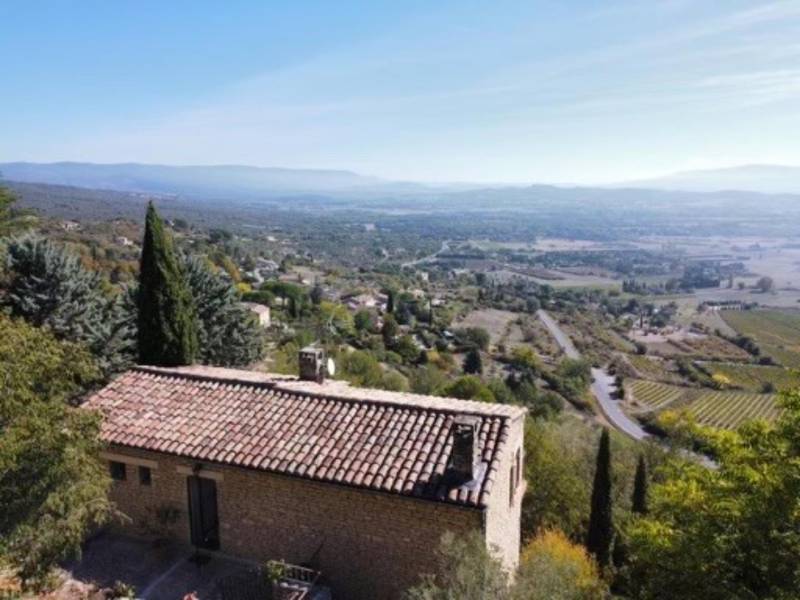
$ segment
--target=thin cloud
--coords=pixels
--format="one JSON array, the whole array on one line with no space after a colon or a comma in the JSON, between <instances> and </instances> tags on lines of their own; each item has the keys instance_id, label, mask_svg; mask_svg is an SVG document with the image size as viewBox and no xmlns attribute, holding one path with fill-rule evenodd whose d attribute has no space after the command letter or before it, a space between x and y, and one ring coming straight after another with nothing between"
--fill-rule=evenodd
<instances>
[{"instance_id":1,"label":"thin cloud","mask_svg":"<svg viewBox=\"0 0 800 600\"><path fill-rule=\"evenodd\" d=\"M614 156L594 135L638 137L681 157L671 138L687 120L720 122L727 115L735 119L735 111L794 98L800 91L800 72L788 66L800 54L800 45L788 29L800 13L800 2L779 2L699 19L690 18L695 3L678 0L658 5L676 20L668 28L651 21L648 28L620 26L620 33L587 45L578 43L581 35L599 19L620 20L620 14L583 15L567 25L558 53L539 40L540 23L522 24L511 33L458 25L445 40L431 33L409 45L402 30L395 36L372 40L241 81L175 114L124 125L109 124L107 129L69 142L89 156L113 153L132 161L143 155L166 162L240 162L294 166L344 167L393 176L405 167L407 178L442 169L441 179L469 179L467 172L500 166L510 172L530 156L536 156L545 172L559 159L553 148L559 145L562 158L571 156L565 145L579 143L600 164L613 163L615 169L658 169L663 167L632 164L641 157ZM699 130L681 135L695 135L702 144L710 137ZM626 178L622 171L610 178ZM634 118L640 130L632 132Z\"/></svg>"}]
</instances>

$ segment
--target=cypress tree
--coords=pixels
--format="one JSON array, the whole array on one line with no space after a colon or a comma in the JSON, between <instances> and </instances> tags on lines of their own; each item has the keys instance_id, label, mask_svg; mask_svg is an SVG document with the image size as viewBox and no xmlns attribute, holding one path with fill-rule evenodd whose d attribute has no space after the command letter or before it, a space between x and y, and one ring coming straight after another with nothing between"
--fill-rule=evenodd
<instances>
[{"instance_id":1,"label":"cypress tree","mask_svg":"<svg viewBox=\"0 0 800 600\"><path fill-rule=\"evenodd\" d=\"M479 352L477 348L471 348L466 355L463 364L463 370L465 374L476 374L480 375L482 372L482 360Z\"/></svg>"},{"instance_id":2,"label":"cypress tree","mask_svg":"<svg viewBox=\"0 0 800 600\"><path fill-rule=\"evenodd\" d=\"M611 497L610 448L608 430L604 428L599 443L591 501L591 509L587 540L587 550L594 555L601 568L608 565L613 535L613 527Z\"/></svg>"},{"instance_id":3,"label":"cypress tree","mask_svg":"<svg viewBox=\"0 0 800 600\"><path fill-rule=\"evenodd\" d=\"M632 511L637 514L646 514L648 510L647 503L647 491L648 483L646 462L643 455L640 454L635 474L634 486L632 498Z\"/></svg>"},{"instance_id":4,"label":"cypress tree","mask_svg":"<svg viewBox=\"0 0 800 600\"><path fill-rule=\"evenodd\" d=\"M145 232L140 265L138 307L138 338L140 363L169 366L192 364L198 350L198 337L196 317L191 295L174 249L173 241L151 201L147 210Z\"/></svg>"},{"instance_id":5,"label":"cypress tree","mask_svg":"<svg viewBox=\"0 0 800 600\"><path fill-rule=\"evenodd\" d=\"M310 299L314 306L319 306L324 297L324 293L323 289L320 284L316 282L309 295Z\"/></svg>"},{"instance_id":6,"label":"cypress tree","mask_svg":"<svg viewBox=\"0 0 800 600\"><path fill-rule=\"evenodd\" d=\"M384 317L381 332L383 339L384 345L386 348L390 348L394 345L394 341L398 331L397 323L392 314L386 314Z\"/></svg>"}]
</instances>

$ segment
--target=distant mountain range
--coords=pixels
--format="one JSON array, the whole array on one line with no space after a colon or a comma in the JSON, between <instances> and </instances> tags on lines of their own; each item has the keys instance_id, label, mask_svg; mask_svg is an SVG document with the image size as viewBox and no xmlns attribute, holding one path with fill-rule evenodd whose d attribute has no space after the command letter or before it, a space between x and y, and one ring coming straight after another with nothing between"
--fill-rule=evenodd
<instances>
[{"instance_id":1,"label":"distant mountain range","mask_svg":"<svg viewBox=\"0 0 800 600\"><path fill-rule=\"evenodd\" d=\"M381 223L388 231L428 232L448 238L468 236L527 239L538 234L579 239L624 239L647 235L679 235L796 236L800 228L800 194L771 194L736 190L701 192L635 187L574 187L545 185L441 186L385 181L344 171L265 169L249 167L173 167L153 165L98 165L71 163L48 165L9 163L0 165L7 184L18 195L20 206L62 219L99 220L118 218L141 219L146 201L154 199L168 218L185 218L198 225L257 228L280 225L300 229L328 219L350 228L355 222Z\"/></svg>"},{"instance_id":2,"label":"distant mountain range","mask_svg":"<svg viewBox=\"0 0 800 600\"><path fill-rule=\"evenodd\" d=\"M178 195L206 198L265 198L305 194L336 197L389 199L395 197L436 198L444 194L501 191L515 196L539 189L558 189L551 186L539 186L463 184L430 184L390 181L342 170L268 168L236 165L174 166L132 163L116 164L100 164L75 162L41 163L14 162L0 164L0 174L8 181L163 195ZM776 194L800 194L800 167L769 165L750 165L724 169L687 171L659 178L627 182L609 186L591 187L558 187L564 190L571 190L570 195L590 196L600 190L627 188L681 192L709 192L734 191Z\"/></svg>"},{"instance_id":3,"label":"distant mountain range","mask_svg":"<svg viewBox=\"0 0 800 600\"><path fill-rule=\"evenodd\" d=\"M612 187L624 187L647 188L695 192L709 192L735 190L775 194L800 194L800 166L764 165L745 165L730 168L684 171L662 177L621 183Z\"/></svg>"},{"instance_id":4,"label":"distant mountain range","mask_svg":"<svg viewBox=\"0 0 800 600\"><path fill-rule=\"evenodd\" d=\"M14 162L10 163L0 163L0 172L5 180L14 181L144 193L177 194L208 196L252 194L267 194L291 192L331 192L379 187L383 182L377 178L362 176L349 171L308 169L265 168L235 165L189 166L170 166L133 163L115 164L102 164L71 162L47 163Z\"/></svg>"}]
</instances>

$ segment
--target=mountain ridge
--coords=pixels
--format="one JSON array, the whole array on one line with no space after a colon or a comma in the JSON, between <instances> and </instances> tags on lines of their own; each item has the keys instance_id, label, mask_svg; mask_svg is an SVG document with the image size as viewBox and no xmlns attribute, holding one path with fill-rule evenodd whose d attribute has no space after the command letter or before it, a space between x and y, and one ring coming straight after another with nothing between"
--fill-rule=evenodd
<instances>
[{"instance_id":1,"label":"mountain ridge","mask_svg":"<svg viewBox=\"0 0 800 600\"><path fill-rule=\"evenodd\" d=\"M775 194L800 194L800 166L762 163L753 163L722 168L686 170L659 177L622 182L608 186L613 188L634 187L692 192L712 192L739 191Z\"/></svg>"},{"instance_id":2,"label":"mountain ridge","mask_svg":"<svg viewBox=\"0 0 800 600\"><path fill-rule=\"evenodd\" d=\"M360 175L352 171L328 169L293 169L277 167L260 167L245 165L166 165L142 163L91 163L72 161L50 163L14 162L0 163L0 171L5 179L22 182L72 186L93 189L111 189L121 191L152 193L216 194L226 192L245 192L260 193L294 191L319 191L366 188L381 185L384 181L377 178Z\"/></svg>"},{"instance_id":3,"label":"mountain ridge","mask_svg":"<svg viewBox=\"0 0 800 600\"><path fill-rule=\"evenodd\" d=\"M788 165L753 164L720 169L684 171L660 177L622 182L609 185L542 184L494 183L430 183L407 181L394 181L343 169L268 167L234 164L196 165L170 165L131 162L119 163L93 163L74 161L40 163L19 161L0 163L0 174L7 180L12 181L151 194L180 194L202 197L267 197L285 194L311 193L370 197L423 196L454 192L538 190L545 188L567 190L591 194L593 190L605 189L707 193L725 192L729 193L800 194L800 167Z\"/></svg>"}]
</instances>

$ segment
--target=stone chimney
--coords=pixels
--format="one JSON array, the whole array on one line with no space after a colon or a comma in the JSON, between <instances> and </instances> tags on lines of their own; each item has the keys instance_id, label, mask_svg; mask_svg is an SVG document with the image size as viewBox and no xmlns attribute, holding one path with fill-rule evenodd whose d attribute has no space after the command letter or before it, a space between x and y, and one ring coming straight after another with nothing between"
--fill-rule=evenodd
<instances>
[{"instance_id":1,"label":"stone chimney","mask_svg":"<svg viewBox=\"0 0 800 600\"><path fill-rule=\"evenodd\" d=\"M453 441L448 470L452 478L461 483L473 481L478 477L480 466L480 455L478 433L481 418L471 415L458 415L454 418L451 430Z\"/></svg>"},{"instance_id":2,"label":"stone chimney","mask_svg":"<svg viewBox=\"0 0 800 600\"><path fill-rule=\"evenodd\" d=\"M325 353L324 349L313 346L307 346L299 351L299 376L301 380L308 381L315 381L318 383L323 383L325 377L326 369Z\"/></svg>"}]
</instances>

